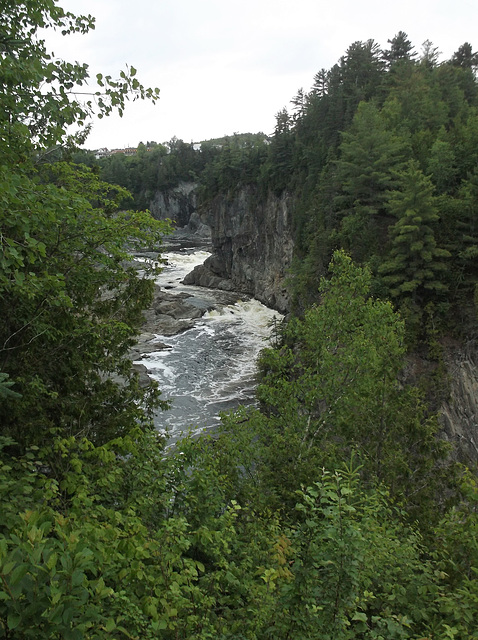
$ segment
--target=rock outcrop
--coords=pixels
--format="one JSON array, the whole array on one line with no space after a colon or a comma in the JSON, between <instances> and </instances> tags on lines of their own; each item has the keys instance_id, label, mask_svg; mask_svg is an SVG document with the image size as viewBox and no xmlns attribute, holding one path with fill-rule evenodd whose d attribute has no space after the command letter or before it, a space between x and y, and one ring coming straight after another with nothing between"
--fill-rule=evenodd
<instances>
[{"instance_id":1,"label":"rock outcrop","mask_svg":"<svg viewBox=\"0 0 478 640\"><path fill-rule=\"evenodd\" d=\"M149 208L154 218L160 220L164 220L168 219L172 221L176 230L177 235L186 237L190 236L208 240L211 236L211 230L209 222L207 218L207 212L200 213L198 210L197 183L193 182L182 182L178 186L171 189L156 192L150 203Z\"/></svg>"},{"instance_id":2,"label":"rock outcrop","mask_svg":"<svg viewBox=\"0 0 478 640\"><path fill-rule=\"evenodd\" d=\"M292 260L293 246L291 227L291 197L285 194L281 196L269 195L266 201L260 201L254 187L243 187L230 197L224 195L218 196L210 203L206 216L211 226L213 255L186 277L185 283L238 291L249 294L268 306L283 312L288 310L289 299L284 283L288 268Z\"/></svg>"},{"instance_id":3,"label":"rock outcrop","mask_svg":"<svg viewBox=\"0 0 478 640\"><path fill-rule=\"evenodd\" d=\"M476 463L478 459L478 346L473 341L461 346L457 346L452 349L447 349L444 357L448 378L449 394L447 399L440 408L440 419L445 436L456 448L458 458L465 463Z\"/></svg>"},{"instance_id":4,"label":"rock outcrop","mask_svg":"<svg viewBox=\"0 0 478 640\"><path fill-rule=\"evenodd\" d=\"M437 413L440 426L440 437L451 443L451 458L467 464L476 464L478 460L478 344L473 340L463 344L449 337L442 340L440 363L417 353L411 353L407 356L402 383L416 385L424 390L431 412Z\"/></svg>"}]
</instances>

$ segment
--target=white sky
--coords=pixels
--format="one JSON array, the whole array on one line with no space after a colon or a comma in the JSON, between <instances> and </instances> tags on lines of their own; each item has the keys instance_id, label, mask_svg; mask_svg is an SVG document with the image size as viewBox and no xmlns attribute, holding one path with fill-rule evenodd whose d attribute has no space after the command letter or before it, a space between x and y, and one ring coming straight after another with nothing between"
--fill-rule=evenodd
<instances>
[{"instance_id":1,"label":"white sky","mask_svg":"<svg viewBox=\"0 0 478 640\"><path fill-rule=\"evenodd\" d=\"M418 53L425 39L431 40L446 60L466 41L478 50L478 0L402 0L391 2L380 0L278 0L59 0L60 6L75 13L90 14L96 17L96 29L86 36L48 37L49 47L58 57L89 64L92 78L99 72L116 76L127 63L138 70L138 78L145 86L160 87L161 98L155 106L141 101L130 103L122 119L116 116L96 122L86 144L87 148L136 146L141 141L165 142L175 136L187 142L204 140L235 133L256 132L272 133L275 125L275 114L289 104L300 88L310 89L315 73L336 63L352 42L371 38L384 48L398 31L405 31Z\"/></svg>"}]
</instances>

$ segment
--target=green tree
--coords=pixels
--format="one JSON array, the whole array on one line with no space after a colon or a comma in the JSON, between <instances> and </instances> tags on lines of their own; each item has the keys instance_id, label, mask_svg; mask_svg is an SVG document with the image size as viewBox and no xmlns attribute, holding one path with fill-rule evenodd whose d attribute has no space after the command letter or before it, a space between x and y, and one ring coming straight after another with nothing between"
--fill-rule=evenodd
<instances>
[{"instance_id":1,"label":"green tree","mask_svg":"<svg viewBox=\"0 0 478 640\"><path fill-rule=\"evenodd\" d=\"M25 170L2 168L0 178L8 206L2 213L3 247L0 283L2 316L0 360L1 370L9 375L15 391L22 393L22 399L7 398L0 408L2 431L23 442L44 442L51 429L62 429L71 434L85 434L98 441L104 441L126 429L138 419L146 420L156 402L154 389L141 389L131 369L128 353L142 320L142 311L152 298L152 279L138 277L137 271L128 263L131 250L159 246L165 227L154 222L148 214L116 211L117 202L124 199L124 191L103 183L88 169L58 163L49 167L45 165L32 176Z\"/></svg>"},{"instance_id":2,"label":"green tree","mask_svg":"<svg viewBox=\"0 0 478 640\"><path fill-rule=\"evenodd\" d=\"M396 223L391 229L391 239L392 245L389 256L379 268L383 280L388 286L392 297L398 299L409 298L414 305L422 305L432 297L447 291L447 270L446 259L451 257L450 252L437 246L435 238L434 227L439 219L433 194L434 188L429 178L422 173L416 162L410 161L407 168L399 177L399 190L391 192L388 202L389 211L398 219Z\"/></svg>"},{"instance_id":3,"label":"green tree","mask_svg":"<svg viewBox=\"0 0 478 640\"><path fill-rule=\"evenodd\" d=\"M41 28L50 27L67 33L88 31L94 20L64 12L53 0L3 3L1 10L3 26L0 59L1 108L0 123L0 213L1 237L0 307L4 321L0 330L0 370L21 398L9 394L0 405L1 432L15 437L18 443L46 442L53 428L72 435L81 434L103 442L131 428L138 421L148 424L153 407L161 404L156 389L141 389L126 356L141 322L141 312L151 299L153 282L138 275L128 262L132 251L146 247L159 247L167 226L154 222L148 214L119 211L119 205L127 195L125 191L100 181L96 173L87 167L48 162L51 150L83 138L88 119L96 111L100 117L117 109L121 114L128 96L155 99L157 92L144 88L135 77L135 70L120 73L120 80L98 77L100 89L82 103L72 93L88 81L88 66L54 59L41 38ZM75 124L81 128L80 135L71 137L66 129Z\"/></svg>"},{"instance_id":4,"label":"green tree","mask_svg":"<svg viewBox=\"0 0 478 640\"><path fill-rule=\"evenodd\" d=\"M268 187L279 194L281 192L290 185L291 172L293 168L294 142L293 119L285 108L276 114L276 123L274 133L272 137L268 155L268 161L264 169Z\"/></svg>"},{"instance_id":5,"label":"green tree","mask_svg":"<svg viewBox=\"0 0 478 640\"><path fill-rule=\"evenodd\" d=\"M290 515L295 502L294 491L312 480L320 467L332 468L356 451L363 466L364 478L382 480L416 514L419 505L430 504L434 483L442 481L434 462L442 455L442 446L436 442L434 435L438 427L434 417L430 416L418 391L411 387L401 387L397 381L405 351L403 322L388 303L370 297L371 276L368 270L356 267L343 252L336 252L330 266L332 278L322 281L320 289L321 304L306 310L303 320L290 322L284 330L283 345L265 350L260 361L262 374L257 394L263 408L246 419L228 421L225 428L240 431L240 448L247 449L247 437L252 448L251 457L244 467L251 478L257 477L257 485L249 485L244 490L256 491L272 504L279 505Z\"/></svg>"},{"instance_id":6,"label":"green tree","mask_svg":"<svg viewBox=\"0 0 478 640\"><path fill-rule=\"evenodd\" d=\"M441 126L446 126L448 122L449 108L444 99L437 77L440 69L422 64L397 64L389 78L389 89L384 105L386 110L391 106L391 113L395 114L394 122L397 133L410 136L412 156L420 162L422 168L426 167L429 151Z\"/></svg>"},{"instance_id":7,"label":"green tree","mask_svg":"<svg viewBox=\"0 0 478 640\"><path fill-rule=\"evenodd\" d=\"M458 275L457 284L459 289L468 296L474 295L478 281L477 260L478 254L478 172L476 169L462 185L459 192L460 198L457 204L459 210L454 221L455 223L456 244L454 248L457 252L456 266Z\"/></svg>"},{"instance_id":8,"label":"green tree","mask_svg":"<svg viewBox=\"0 0 478 640\"><path fill-rule=\"evenodd\" d=\"M329 640L376 639L385 637L392 639L419 637L430 603L429 592L434 586L433 563L423 557L423 551L418 533L399 522L398 512L390 508L389 499L383 487L370 492L361 481L358 470L351 465L335 472L319 471L317 480L305 490L297 492L297 525L291 533L291 566L292 580L281 588L279 605L287 615L277 615L267 638L319 638Z\"/></svg>"},{"instance_id":9,"label":"green tree","mask_svg":"<svg viewBox=\"0 0 478 640\"><path fill-rule=\"evenodd\" d=\"M453 193L456 182L456 177L457 171L455 155L452 144L449 141L445 128L441 127L437 137L430 150L430 156L428 161L427 172L432 178L435 185L437 194L441 194L445 192Z\"/></svg>"},{"instance_id":10,"label":"green tree","mask_svg":"<svg viewBox=\"0 0 478 640\"><path fill-rule=\"evenodd\" d=\"M380 249L386 241L389 217L386 207L388 191L394 187L396 180L396 172L403 164L407 149L406 141L388 129L386 122L374 104L362 102L359 105L351 127L343 133L336 175L340 190L334 201L339 216L342 220L342 227L339 234L341 245L353 254L358 260L364 260Z\"/></svg>"},{"instance_id":11,"label":"green tree","mask_svg":"<svg viewBox=\"0 0 478 640\"><path fill-rule=\"evenodd\" d=\"M416 56L413 50L413 46L406 33L400 30L392 39L387 41L390 46L388 50L383 50L383 56L389 66L391 67L395 64L400 62L413 60Z\"/></svg>"},{"instance_id":12,"label":"green tree","mask_svg":"<svg viewBox=\"0 0 478 640\"><path fill-rule=\"evenodd\" d=\"M463 68L475 70L478 65L478 53L473 51L472 45L466 41L464 44L459 47L457 51L453 55L451 61L453 65L462 67Z\"/></svg>"},{"instance_id":13,"label":"green tree","mask_svg":"<svg viewBox=\"0 0 478 640\"><path fill-rule=\"evenodd\" d=\"M360 102L369 100L379 92L384 76L384 65L379 45L374 40L370 39L365 42L358 41L351 44L341 59L342 80L346 107L346 125L350 122Z\"/></svg>"}]
</instances>

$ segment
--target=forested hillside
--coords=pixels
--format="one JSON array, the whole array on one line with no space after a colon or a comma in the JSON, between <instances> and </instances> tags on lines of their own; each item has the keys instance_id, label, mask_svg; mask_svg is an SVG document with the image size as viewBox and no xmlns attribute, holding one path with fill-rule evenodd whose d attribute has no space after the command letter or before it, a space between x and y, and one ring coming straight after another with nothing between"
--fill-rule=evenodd
<instances>
[{"instance_id":1,"label":"forested hillside","mask_svg":"<svg viewBox=\"0 0 478 640\"><path fill-rule=\"evenodd\" d=\"M450 60L440 62L438 48L427 40L417 53L404 32L399 32L384 49L372 41L353 43L335 66L317 72L310 92L301 91L292 99L290 113L285 108L277 114L275 131L269 136L236 134L222 140L203 142L200 151L180 141L172 141L169 154L156 158L155 152L135 158L113 157L100 162L102 177L128 188L147 205L149 194L184 180L198 181L204 206L214 195L231 193L246 185L254 185L259 198L266 198L269 192L289 191L297 201L293 211L297 260L291 281L298 311L317 301L317 279L325 275L334 250L344 248L356 262L370 266L375 294L391 298L406 318L410 341L424 338L421 327L430 322L452 331L472 331L476 315L473 304L477 274L476 190L478 93L475 77L478 59L468 42L460 46Z\"/></svg>"},{"instance_id":2,"label":"forested hillside","mask_svg":"<svg viewBox=\"0 0 478 640\"><path fill-rule=\"evenodd\" d=\"M33 0L1 4L0 67L1 338L0 343L0 636L9 640L124 638L290 640L478 639L478 492L475 468L455 463L449 447L437 437L439 425L422 388L404 383L403 366L409 349L424 348L438 359L442 336L476 339L476 251L477 126L476 57L467 43L448 62L440 62L430 42L419 57L401 32L382 50L374 42L354 43L333 69L318 72L311 93L299 92L291 115L280 111L273 136L240 135L205 144L200 152L182 142L99 163L78 150L91 117L124 109L127 98L157 98L157 91L142 87L131 67L114 79L97 75L99 86L82 102L69 93L75 84L87 89L88 67L56 60L46 51L38 29L47 26L69 33L89 31L94 19L66 14L54 0ZM216 437L184 441L168 452L152 427L151 414L164 406L157 388L140 386L127 356L152 295L152 281L130 267L131 252L140 247L159 248L168 227L140 211L124 209L129 186L139 208L154 190L192 179L200 183L202 201L252 184L259 201L271 191L293 194L296 265L290 277L296 315L276 331L260 362L259 408L224 416Z\"/></svg>"}]
</instances>

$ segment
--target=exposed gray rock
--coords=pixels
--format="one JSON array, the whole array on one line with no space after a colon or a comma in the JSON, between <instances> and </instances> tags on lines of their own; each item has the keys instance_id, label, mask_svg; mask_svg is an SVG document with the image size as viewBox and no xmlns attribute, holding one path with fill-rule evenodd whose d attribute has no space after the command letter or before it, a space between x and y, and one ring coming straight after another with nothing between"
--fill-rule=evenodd
<instances>
[{"instance_id":1,"label":"exposed gray rock","mask_svg":"<svg viewBox=\"0 0 478 640\"><path fill-rule=\"evenodd\" d=\"M253 186L241 188L233 197L219 196L210 203L206 217L210 222L212 233L213 254L201 267L197 267L185 280L185 284L193 284L243 292L253 296L268 306L285 313L288 309L289 301L284 281L292 259L293 247L291 227L291 198L286 193L281 196L269 195L266 201L260 200Z\"/></svg>"},{"instance_id":2,"label":"exposed gray rock","mask_svg":"<svg viewBox=\"0 0 478 640\"><path fill-rule=\"evenodd\" d=\"M173 237L181 241L188 240L198 243L211 242L211 229L208 210L198 210L197 183L193 182L182 182L177 187L156 192L149 205L152 216L159 220L169 220L173 221L174 232Z\"/></svg>"},{"instance_id":3,"label":"exposed gray rock","mask_svg":"<svg viewBox=\"0 0 478 640\"><path fill-rule=\"evenodd\" d=\"M217 275L210 266L210 258L208 258L203 265L196 266L193 271L184 278L183 283L189 285L189 284L194 285L227 291L231 291L235 290L234 286L231 280Z\"/></svg>"},{"instance_id":4,"label":"exposed gray rock","mask_svg":"<svg viewBox=\"0 0 478 640\"><path fill-rule=\"evenodd\" d=\"M141 387L146 387L150 385L151 379L148 374L147 369L144 365L140 364L133 364L132 369L138 373L139 379L139 383Z\"/></svg>"},{"instance_id":5,"label":"exposed gray rock","mask_svg":"<svg viewBox=\"0 0 478 640\"><path fill-rule=\"evenodd\" d=\"M451 457L466 464L476 464L478 460L478 345L474 340L464 344L447 337L442 343L442 362L445 368L439 372L437 360L429 360L416 353L409 353L402 381L406 384L418 385L427 384L435 379L439 383L439 387L429 387L428 400L432 411L437 413L441 428L440 435L452 445Z\"/></svg>"},{"instance_id":6,"label":"exposed gray rock","mask_svg":"<svg viewBox=\"0 0 478 640\"><path fill-rule=\"evenodd\" d=\"M442 405L440 409L440 420L443 427L445 437L455 445L460 460L466 463L478 462L478 347L473 341L463 346L456 346L446 349L444 358L449 379L449 397Z\"/></svg>"},{"instance_id":7,"label":"exposed gray rock","mask_svg":"<svg viewBox=\"0 0 478 640\"><path fill-rule=\"evenodd\" d=\"M162 350L171 348L169 345L157 340L156 335L151 333L144 333L137 337L137 341L135 347L130 350L130 358L134 361L142 358L144 355ZM134 365L135 368L143 365Z\"/></svg>"},{"instance_id":8,"label":"exposed gray rock","mask_svg":"<svg viewBox=\"0 0 478 640\"><path fill-rule=\"evenodd\" d=\"M192 214L197 210L197 184L193 182L182 182L177 187L167 190L157 191L149 206L150 211L154 218L160 220L170 219L178 227L183 227L188 224Z\"/></svg>"},{"instance_id":9,"label":"exposed gray rock","mask_svg":"<svg viewBox=\"0 0 478 640\"><path fill-rule=\"evenodd\" d=\"M150 308L144 312L143 332L138 336L136 344L130 351L130 357L133 361L142 359L155 352L172 347L157 339L157 335L172 336L193 327L195 319L203 315L206 309L200 309L187 301L188 295L183 293L177 295L164 291L157 285L155 292L154 301ZM142 365L136 364L132 367L139 372L141 385L148 384L147 369Z\"/></svg>"}]
</instances>

